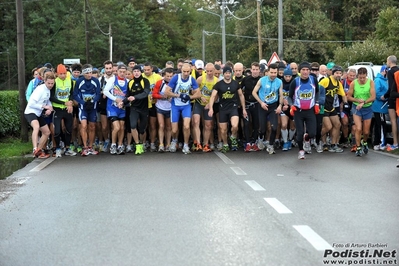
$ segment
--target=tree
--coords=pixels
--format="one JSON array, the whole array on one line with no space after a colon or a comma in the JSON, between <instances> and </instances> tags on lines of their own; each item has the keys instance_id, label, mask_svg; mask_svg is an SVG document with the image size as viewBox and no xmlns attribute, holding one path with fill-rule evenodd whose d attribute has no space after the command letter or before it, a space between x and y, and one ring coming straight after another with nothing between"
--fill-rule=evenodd
<instances>
[{"instance_id":1,"label":"tree","mask_svg":"<svg viewBox=\"0 0 399 266\"><path fill-rule=\"evenodd\" d=\"M399 8L395 7L387 7L386 9L382 10L379 14L375 27L376 27L375 35L376 39L386 42L388 46L394 49L399 50L399 44L398 40L399 32Z\"/></svg>"}]
</instances>

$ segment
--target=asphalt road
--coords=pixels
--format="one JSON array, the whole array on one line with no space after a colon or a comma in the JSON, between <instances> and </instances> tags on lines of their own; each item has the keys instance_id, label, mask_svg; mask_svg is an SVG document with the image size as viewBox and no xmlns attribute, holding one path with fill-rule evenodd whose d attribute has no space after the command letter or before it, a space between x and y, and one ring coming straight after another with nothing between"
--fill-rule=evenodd
<instances>
[{"instance_id":1,"label":"asphalt road","mask_svg":"<svg viewBox=\"0 0 399 266\"><path fill-rule=\"evenodd\" d=\"M297 151L293 151L271 155L264 152L253 153L235 152L185 155L181 153L171 154L147 153L141 156L130 154L119 156L104 154L97 156L36 160L10 178L21 186L11 192L0 204L0 265L290 265L327 265L326 259L341 259L330 256L324 259L325 250L336 252L369 250L367 258L344 258L345 263L359 263L360 259L371 260L367 265L377 265L384 260L392 260L390 266L398 263L394 250L399 250L399 170L396 166L396 159L373 152L361 158L347 151L341 154L311 154L304 160L297 160ZM385 258L374 258L374 250L390 251ZM2 191L4 198L8 191Z\"/></svg>"}]
</instances>

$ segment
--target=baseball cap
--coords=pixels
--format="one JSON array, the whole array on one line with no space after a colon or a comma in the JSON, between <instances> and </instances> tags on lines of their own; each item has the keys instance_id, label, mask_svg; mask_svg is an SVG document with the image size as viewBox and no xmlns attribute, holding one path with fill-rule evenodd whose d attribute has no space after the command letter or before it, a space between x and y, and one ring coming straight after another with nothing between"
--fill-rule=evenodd
<instances>
[{"instance_id":1,"label":"baseball cap","mask_svg":"<svg viewBox=\"0 0 399 266\"><path fill-rule=\"evenodd\" d=\"M327 65L327 69L330 70L335 66L335 63L333 62L329 62Z\"/></svg>"},{"instance_id":2,"label":"baseball cap","mask_svg":"<svg viewBox=\"0 0 399 266\"><path fill-rule=\"evenodd\" d=\"M204 62L201 60L196 60L195 63L195 67L198 69L204 69Z\"/></svg>"},{"instance_id":3,"label":"baseball cap","mask_svg":"<svg viewBox=\"0 0 399 266\"><path fill-rule=\"evenodd\" d=\"M133 57L129 57L127 61L128 61L128 63L132 62L136 62L135 58Z\"/></svg>"},{"instance_id":4,"label":"baseball cap","mask_svg":"<svg viewBox=\"0 0 399 266\"><path fill-rule=\"evenodd\" d=\"M380 70L380 74L381 73L387 70L388 69L387 65L383 65Z\"/></svg>"},{"instance_id":5,"label":"baseball cap","mask_svg":"<svg viewBox=\"0 0 399 266\"><path fill-rule=\"evenodd\" d=\"M259 62L259 64L263 64L267 65L267 61L265 59L261 59Z\"/></svg>"},{"instance_id":6,"label":"baseball cap","mask_svg":"<svg viewBox=\"0 0 399 266\"><path fill-rule=\"evenodd\" d=\"M284 74L282 75L287 76L292 76L293 74L291 69L290 68L286 68L284 71Z\"/></svg>"}]
</instances>

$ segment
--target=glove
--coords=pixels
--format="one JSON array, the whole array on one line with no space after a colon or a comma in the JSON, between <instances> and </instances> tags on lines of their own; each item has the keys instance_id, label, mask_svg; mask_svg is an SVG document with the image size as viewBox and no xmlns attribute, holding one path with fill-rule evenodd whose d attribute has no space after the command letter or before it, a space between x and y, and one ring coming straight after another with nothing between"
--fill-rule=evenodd
<instances>
[{"instance_id":1,"label":"glove","mask_svg":"<svg viewBox=\"0 0 399 266\"><path fill-rule=\"evenodd\" d=\"M188 103L186 102L190 101L190 96L187 94L180 94L180 96L179 96L181 100L183 103Z\"/></svg>"},{"instance_id":2,"label":"glove","mask_svg":"<svg viewBox=\"0 0 399 266\"><path fill-rule=\"evenodd\" d=\"M84 106L84 110L88 111L94 109L94 103L89 101L87 102L85 102L83 108Z\"/></svg>"},{"instance_id":3,"label":"glove","mask_svg":"<svg viewBox=\"0 0 399 266\"><path fill-rule=\"evenodd\" d=\"M292 105L290 109L290 115L293 116L294 116L294 112L298 110L297 109L296 106Z\"/></svg>"},{"instance_id":4,"label":"glove","mask_svg":"<svg viewBox=\"0 0 399 266\"><path fill-rule=\"evenodd\" d=\"M315 114L319 114L320 113L320 109L319 104L315 104L314 109Z\"/></svg>"}]
</instances>

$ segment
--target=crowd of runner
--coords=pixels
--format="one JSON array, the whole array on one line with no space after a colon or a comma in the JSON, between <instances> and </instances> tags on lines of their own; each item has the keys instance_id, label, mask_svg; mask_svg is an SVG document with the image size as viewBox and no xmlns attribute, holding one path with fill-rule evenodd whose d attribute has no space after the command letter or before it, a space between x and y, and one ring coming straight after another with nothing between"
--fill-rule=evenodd
<instances>
[{"instance_id":1,"label":"crowd of runner","mask_svg":"<svg viewBox=\"0 0 399 266\"><path fill-rule=\"evenodd\" d=\"M314 150L319 153L325 152L340 153L347 149L359 156L368 153L370 133L374 129L373 143L369 145L375 150L398 150L397 118L399 111L399 75L396 56L389 56L386 63L375 78L369 78L366 68L346 69L333 64L321 65L316 62L288 63L283 61L267 65L265 60L253 63L246 69L242 63L227 62L222 65L221 60L205 63L201 60L178 60L176 65L171 61L166 62L165 67L160 69L150 63L138 64L132 56L127 63L106 61L98 70L89 64L58 65L54 68L48 63L32 70L33 78L28 85L26 96L28 102L25 112L25 117L32 128L33 155L40 158L82 155L97 155L100 151L115 154L134 153L139 156L145 152L175 152L181 149L182 153L219 151L224 152L242 150L246 152L256 152L264 150L270 154L275 154L277 149L286 152L297 146L299 160ZM391 117L393 145L386 143L385 118L386 113ZM372 116L375 123L371 129Z\"/></svg>"}]
</instances>

